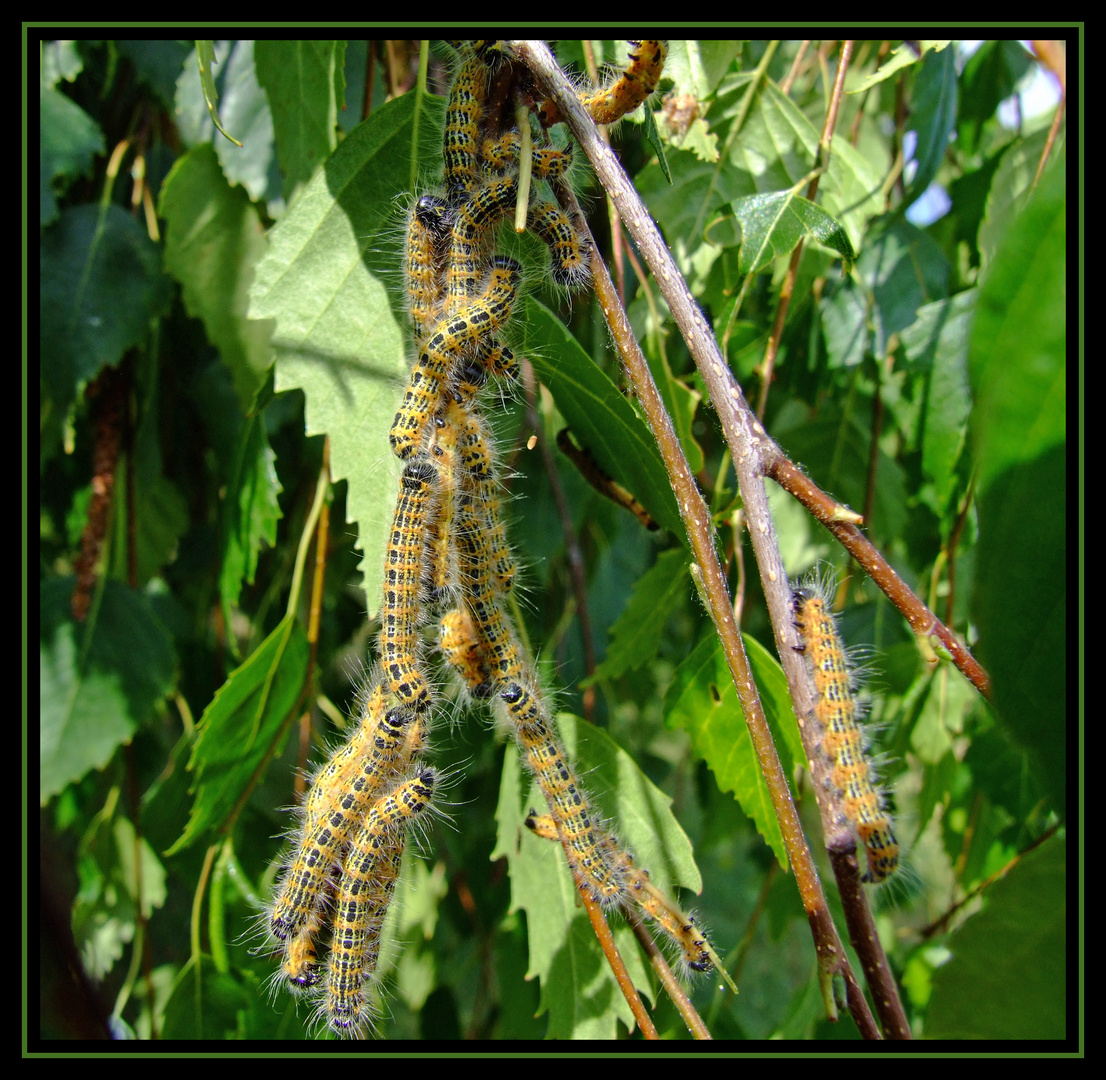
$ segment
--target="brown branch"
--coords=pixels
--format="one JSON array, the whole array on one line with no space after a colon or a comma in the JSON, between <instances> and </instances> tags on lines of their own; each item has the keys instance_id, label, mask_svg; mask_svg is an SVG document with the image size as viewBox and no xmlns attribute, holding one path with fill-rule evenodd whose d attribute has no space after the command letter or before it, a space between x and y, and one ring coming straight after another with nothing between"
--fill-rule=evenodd
<instances>
[{"instance_id":1,"label":"brown branch","mask_svg":"<svg viewBox=\"0 0 1106 1080\"><path fill-rule=\"evenodd\" d=\"M704 318L634 188L607 147L598 138L594 127L543 42L510 42L506 50L530 68L564 116L653 273L705 381L731 450L782 663L792 688L799 717L809 716L814 691L797 649L800 643L791 622L791 599L763 483L770 459L786 458L753 415L722 357ZM715 553L711 522L646 363L617 299L605 267L598 258L592 260L597 295L665 462L697 564L698 571L792 863L811 927L820 964L827 973L846 969L848 964L825 900L768 728L729 602L728 587ZM837 847L850 840L833 786L815 771L815 784L828 846ZM859 994L849 993L850 1006L862 1030L867 1030L866 1006ZM893 1010L885 1010L883 997L876 998L888 1034L903 1034ZM819 756L811 725L800 723L813 767ZM834 503L831 518L856 517Z\"/></svg>"},{"instance_id":2,"label":"brown branch","mask_svg":"<svg viewBox=\"0 0 1106 1080\"><path fill-rule=\"evenodd\" d=\"M619 953L607 920L598 903L591 898L590 889L585 881L576 881L577 888L602 949L614 974L618 985L632 1011L644 1038L648 1040L659 1040L659 1035L643 1003ZM573 854L563 836L561 840L570 865L573 865Z\"/></svg>"}]
</instances>

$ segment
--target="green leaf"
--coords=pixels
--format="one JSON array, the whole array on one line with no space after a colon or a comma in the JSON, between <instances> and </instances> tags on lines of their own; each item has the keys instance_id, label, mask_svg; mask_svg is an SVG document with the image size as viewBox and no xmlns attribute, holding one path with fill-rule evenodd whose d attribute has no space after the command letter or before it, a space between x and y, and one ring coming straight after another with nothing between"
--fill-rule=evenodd
<instances>
[{"instance_id":1,"label":"green leaf","mask_svg":"<svg viewBox=\"0 0 1106 1080\"><path fill-rule=\"evenodd\" d=\"M751 819L784 870L789 864L779 825L755 754L722 647L713 633L702 640L680 665L665 697L664 710L668 727L681 727L689 733L695 751L714 772L720 791L732 791L745 814ZM778 662L754 638L743 637L754 677L786 776L791 774L793 763L806 761L785 678Z\"/></svg>"},{"instance_id":2,"label":"green leaf","mask_svg":"<svg viewBox=\"0 0 1106 1080\"><path fill-rule=\"evenodd\" d=\"M961 925L947 942L952 958L935 972L926 1025L927 1039L1018 1040L1035 1039L1058 1040L1071 1036L1066 1008L1068 942L1067 931L1066 849L1064 840L1056 836L1042 846L1023 855L1005 875L985 892L984 908ZM1009 986L1018 986L1018 994L1009 995Z\"/></svg>"},{"instance_id":3,"label":"green leaf","mask_svg":"<svg viewBox=\"0 0 1106 1080\"><path fill-rule=\"evenodd\" d=\"M230 186L224 177L211 144L204 144L180 158L163 185L158 212L166 219L165 268L181 283L187 312L202 321L209 340L219 349L221 358L231 372L243 412L247 411L271 364L271 323L248 320L249 289L257 266L268 246L256 211L243 188Z\"/></svg>"},{"instance_id":4,"label":"green leaf","mask_svg":"<svg viewBox=\"0 0 1106 1080\"><path fill-rule=\"evenodd\" d=\"M345 107L343 65L346 49L345 41L323 40L261 40L255 44L255 61L259 83L265 90L271 112L286 196L290 196L298 185L309 180L320 163L330 156L337 144L338 113Z\"/></svg>"},{"instance_id":5,"label":"green leaf","mask_svg":"<svg viewBox=\"0 0 1106 1080\"><path fill-rule=\"evenodd\" d=\"M978 656L993 678L995 708L1029 756L1059 813L1064 810L1066 786L1067 672L1066 613L1067 584L1066 335L1066 205L1063 168L1048 169L1027 208L1012 222L981 287L970 343L970 370L977 405L972 414L972 433L980 487L978 567L972 613L980 634Z\"/></svg>"},{"instance_id":6,"label":"green leaf","mask_svg":"<svg viewBox=\"0 0 1106 1080\"><path fill-rule=\"evenodd\" d=\"M987 271L979 297L971 341L971 372L979 403L972 420L982 489L997 475L1066 441L1066 201L1063 186L1064 169L1055 167L1047 171L1027 208L1009 226L1006 236Z\"/></svg>"},{"instance_id":7,"label":"green leaf","mask_svg":"<svg viewBox=\"0 0 1106 1080\"><path fill-rule=\"evenodd\" d=\"M89 381L105 366L116 364L128 349L145 341L151 321L164 311L171 294L169 280L161 273L161 254L140 223L119 206L84 205L64 211L42 237L40 271L40 296L42 377L56 403L64 409L78 383Z\"/></svg>"},{"instance_id":8,"label":"green leaf","mask_svg":"<svg viewBox=\"0 0 1106 1080\"><path fill-rule=\"evenodd\" d=\"M68 611L75 580L66 576L41 583L40 666L40 799L43 803L92 769L105 766L117 748L152 718L160 702L171 691L176 660L171 639L145 597L110 579L104 583L103 592L85 624L74 624Z\"/></svg>"},{"instance_id":9,"label":"green leaf","mask_svg":"<svg viewBox=\"0 0 1106 1080\"><path fill-rule=\"evenodd\" d=\"M210 117L217 130L238 147L242 147L241 143L226 132L221 124L218 113L218 94L214 83L213 68L216 58L213 40L197 40L196 47L197 65L204 98Z\"/></svg>"},{"instance_id":10,"label":"green leaf","mask_svg":"<svg viewBox=\"0 0 1106 1080\"><path fill-rule=\"evenodd\" d=\"M965 449L968 423L972 409L972 397L967 366L968 341L978 292L972 289L918 309L918 320L901 335L906 356L913 362L929 369L930 374L921 435L923 472L933 481L939 507L943 511L953 509L948 504L960 489L958 466Z\"/></svg>"},{"instance_id":11,"label":"green leaf","mask_svg":"<svg viewBox=\"0 0 1106 1080\"><path fill-rule=\"evenodd\" d=\"M40 92L40 227L44 227L58 216L55 188L65 188L75 179L88 174L94 155L104 153L104 140L102 131L95 121L68 97L51 87L42 86Z\"/></svg>"},{"instance_id":12,"label":"green leaf","mask_svg":"<svg viewBox=\"0 0 1106 1080\"><path fill-rule=\"evenodd\" d=\"M287 615L242 665L231 673L204 713L188 767L194 773L192 814L184 833L166 854L172 855L202 840L208 840L214 831L224 826L241 807L243 793L249 790L261 765L273 754L306 680L308 653L306 638L295 616Z\"/></svg>"},{"instance_id":13,"label":"green leaf","mask_svg":"<svg viewBox=\"0 0 1106 1080\"><path fill-rule=\"evenodd\" d=\"M850 95L859 95L892 77L904 69L918 63L932 49L944 49L951 41L923 41L916 43L921 46L921 56L912 45L902 44L893 49L877 71L869 75L858 84L847 91Z\"/></svg>"},{"instance_id":14,"label":"green leaf","mask_svg":"<svg viewBox=\"0 0 1106 1080\"><path fill-rule=\"evenodd\" d=\"M730 206L742 235L739 270L742 275L754 273L782 255L789 255L801 240L809 238L838 252L842 256L844 273L850 273L856 256L843 226L816 204L790 191L769 194L749 196L732 202Z\"/></svg>"},{"instance_id":15,"label":"green leaf","mask_svg":"<svg viewBox=\"0 0 1106 1080\"><path fill-rule=\"evenodd\" d=\"M119 799L112 797L104 813L98 814L82 839L78 859L80 890L73 907L73 934L86 968L95 978L102 979L123 955L124 946L133 940L141 901L143 919L148 920L155 909L162 907L167 899L166 870L145 838L137 836L133 823L116 811ZM135 862L136 854L141 865L140 874Z\"/></svg>"},{"instance_id":16,"label":"green leaf","mask_svg":"<svg viewBox=\"0 0 1106 1080\"><path fill-rule=\"evenodd\" d=\"M647 165L637 177L637 186L682 266L687 265L703 245L705 229L727 204L750 195L787 192L803 181L817 162L819 133L800 109L773 82L756 89L751 72L728 77L722 84L707 117L723 148L716 164L691 160L691 154L673 154L670 159L679 182L670 188L657 166ZM878 198L882 177L865 158L844 140L834 139L827 172L821 180L820 195L825 212L835 216L849 232L854 248L868 218L881 209ZM753 104L743 113L744 99L747 93L755 94ZM732 132L734 122L744 115L741 132Z\"/></svg>"},{"instance_id":17,"label":"green leaf","mask_svg":"<svg viewBox=\"0 0 1106 1080\"><path fill-rule=\"evenodd\" d=\"M958 92L955 49L927 53L917 73L911 109L910 123L917 136L915 155L916 172L903 199L908 204L926 191L944 160L945 153L956 127L958 107Z\"/></svg>"},{"instance_id":18,"label":"green leaf","mask_svg":"<svg viewBox=\"0 0 1106 1080\"><path fill-rule=\"evenodd\" d=\"M636 496L658 523L686 544L682 523L657 444L644 421L608 378L586 354L561 320L537 301L528 297L525 304L525 347L540 378L549 389L579 443L589 449L601 468Z\"/></svg>"},{"instance_id":19,"label":"green leaf","mask_svg":"<svg viewBox=\"0 0 1106 1080\"><path fill-rule=\"evenodd\" d=\"M378 109L368 121L355 128L301 192L291 209L269 235L269 251L258 266L251 294L250 317L275 320L272 340L277 356L276 391L303 390L308 434L330 436L331 474L334 481L349 479L347 515L360 524L360 545L367 568L365 579L370 611L376 610L387 535L402 465L389 452L388 436L408 375L406 319L398 286L402 254L403 218L399 196L410 198L405 181L410 169L414 95L406 95ZM440 160L440 146L433 152L444 118L441 99L424 99L429 115L422 117L419 158L428 173Z\"/></svg>"},{"instance_id":20,"label":"green leaf","mask_svg":"<svg viewBox=\"0 0 1106 1080\"><path fill-rule=\"evenodd\" d=\"M230 479L223 504L220 588L225 610L229 613L237 603L242 583L254 581L259 553L264 545L276 545L277 523L281 516L278 497L282 489L275 472L275 454L271 447L261 417L248 418L240 430L240 439L234 473Z\"/></svg>"},{"instance_id":21,"label":"green leaf","mask_svg":"<svg viewBox=\"0 0 1106 1080\"><path fill-rule=\"evenodd\" d=\"M592 675L580 684L585 688L600 680L617 678L631 670L637 670L649 664L655 659L664 627L670 615L687 593L689 585L688 577L689 557L685 548L660 553L654 566L635 583L630 599L609 632L611 642L604 660Z\"/></svg>"},{"instance_id":22,"label":"green leaf","mask_svg":"<svg viewBox=\"0 0 1106 1080\"><path fill-rule=\"evenodd\" d=\"M947 297L950 267L939 246L927 233L903 220L889 219L874 225L857 260L855 276L839 285L826 303L822 315L829 365L833 367L858 365L868 355L881 358L886 355L892 336L912 326L922 305Z\"/></svg>"}]
</instances>

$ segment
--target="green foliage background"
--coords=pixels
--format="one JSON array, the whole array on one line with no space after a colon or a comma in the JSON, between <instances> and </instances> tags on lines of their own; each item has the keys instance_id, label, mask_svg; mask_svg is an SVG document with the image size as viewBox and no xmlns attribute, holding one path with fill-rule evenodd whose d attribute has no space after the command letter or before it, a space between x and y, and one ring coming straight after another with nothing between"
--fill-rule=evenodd
<instances>
[{"instance_id":1,"label":"green foliage background","mask_svg":"<svg viewBox=\"0 0 1106 1080\"><path fill-rule=\"evenodd\" d=\"M386 443L410 355L399 272L404 208L438 177L448 49L434 45L430 94L410 90L389 100L365 42L218 42L211 66L221 125L242 147L216 134L189 42L44 42L41 49L40 792L44 890L68 915L44 926L42 1038L72 1038L82 1030L64 958L73 949L117 1035L138 1038L304 1039L308 1009L266 985L275 967L251 933L277 870L297 773L339 736L369 653L383 547L399 472ZM934 1038L1064 1038L1066 1027L1066 384L1064 127L1034 187L1050 116L1009 131L995 112L1035 62L1017 42L988 42L965 63L952 46L880 55L880 42L859 42L817 206L795 199L814 163L828 74L811 53L782 89L800 46L763 42L673 41L656 110L671 184L635 118L616 128L614 142L752 399L790 250L808 237L764 416L767 430L825 491L865 513L869 535L917 592L971 645L994 679L993 712L950 664L926 666L901 617L868 582L854 582L841 623L847 641L872 651L871 712L910 870L875 898L880 931L916 1034ZM545 290L541 245L505 236L533 285L510 333L546 388L535 399L543 439L565 427L654 514L657 534L595 493L554 449L553 462L583 554L598 670L587 672L561 519L519 393L488 402L511 493L509 533L524 570L520 619L562 709L561 730L599 802L658 882L682 884L741 989L736 998L703 978L693 997L716 1039L856 1039L847 1011L835 1026L824 1019L808 928L712 627L695 595L673 497L649 432L627 397L595 302ZM534 800L513 751L485 716L452 702L435 728L433 759L451 773L448 814L406 864L386 953L389 1039L626 1037L628 1020L557 850L520 827ZM762 694L816 854L820 828L751 555L733 561L735 488L713 412L655 288L639 289L628 274L628 309L744 589L743 626ZM72 621L73 565L89 500L95 412L84 395L91 379L125 361L134 435L120 461L102 583L85 624ZM322 468L323 434L330 436L331 538L317 652L306 637L310 577L294 573ZM772 493L786 567L793 578L842 555L798 505ZM922 228L904 213L934 180L950 193L948 213ZM602 195L583 166L575 176L602 244L610 243ZM694 97L699 115L679 135L664 124L662 98ZM639 987L658 996L631 936L616 932ZM311 748L290 737L310 684ZM656 1023L672 1039L687 1034L662 994ZM893 170L907 127L916 134L911 176ZM595 693L596 728L577 720L584 685ZM580 43L560 42L559 58L580 68ZM601 57L616 61L625 43L596 42ZM1007 867L982 900L960 901Z\"/></svg>"}]
</instances>

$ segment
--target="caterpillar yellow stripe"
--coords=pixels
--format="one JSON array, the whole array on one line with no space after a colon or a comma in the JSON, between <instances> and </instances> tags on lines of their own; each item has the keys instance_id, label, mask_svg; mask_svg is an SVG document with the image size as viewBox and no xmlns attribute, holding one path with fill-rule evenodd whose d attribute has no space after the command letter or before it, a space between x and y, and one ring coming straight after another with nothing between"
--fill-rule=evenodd
<instances>
[{"instance_id":1,"label":"caterpillar yellow stripe","mask_svg":"<svg viewBox=\"0 0 1106 1080\"><path fill-rule=\"evenodd\" d=\"M662 40L631 40L627 67L612 85L589 95L580 95L581 102L597 124L611 124L639 106L655 89L662 74L668 51L668 43ZM537 110L540 121L546 128L564 120L557 107L550 99L541 103Z\"/></svg>"},{"instance_id":2,"label":"caterpillar yellow stripe","mask_svg":"<svg viewBox=\"0 0 1106 1080\"><path fill-rule=\"evenodd\" d=\"M593 900L605 906L620 903L625 894L626 884L624 869L612 858L601 823L590 806L588 797L575 775L562 744L546 719L541 701L534 690L516 682L501 690L500 696L514 725L515 736L524 760L533 773L548 804L559 835L563 841L573 875L577 883L587 888Z\"/></svg>"},{"instance_id":3,"label":"caterpillar yellow stripe","mask_svg":"<svg viewBox=\"0 0 1106 1080\"><path fill-rule=\"evenodd\" d=\"M509 317L521 283L520 265L506 255L492 258L491 268L483 294L463 310L441 321L424 344L390 433L391 449L403 460L410 458L422 444L428 424L440 405L444 388L454 365L466 355L475 352L480 342L504 325Z\"/></svg>"},{"instance_id":4,"label":"caterpillar yellow stripe","mask_svg":"<svg viewBox=\"0 0 1106 1080\"><path fill-rule=\"evenodd\" d=\"M882 794L872 778L871 767L865 754L863 733L859 721L859 708L852 691L853 676L829 604L829 584L812 579L793 593L795 620L803 641L803 649L812 669L817 697L814 712L821 734L821 748L832 763L832 780L842 797L842 808L866 853L868 869L862 876L864 883L880 883L892 875L898 867L900 852L890 816L884 807Z\"/></svg>"},{"instance_id":5,"label":"caterpillar yellow stripe","mask_svg":"<svg viewBox=\"0 0 1106 1080\"><path fill-rule=\"evenodd\" d=\"M284 875L270 917L270 928L276 937L287 942L311 922L321 905L326 876L337 859L352 829L358 825L379 788L410 753L408 714L399 709L385 710L383 694L379 687L370 693L363 721L349 741L341 747L319 775L308 796L303 827L291 863Z\"/></svg>"},{"instance_id":6,"label":"caterpillar yellow stripe","mask_svg":"<svg viewBox=\"0 0 1106 1080\"><path fill-rule=\"evenodd\" d=\"M479 182L482 129L491 75L486 47L491 42L477 41L458 41L452 43L461 53L461 62L454 80L447 108L443 152L445 185L451 201L456 201L458 196L475 188Z\"/></svg>"},{"instance_id":7,"label":"caterpillar yellow stripe","mask_svg":"<svg viewBox=\"0 0 1106 1080\"><path fill-rule=\"evenodd\" d=\"M332 919L332 938L321 1014L335 1033L351 1037L360 1036L372 1021L366 983L374 973L379 951L379 936L401 865L406 828L429 807L437 778L434 770L425 766L414 776L402 782L372 806L361 827L352 837L336 899Z\"/></svg>"},{"instance_id":8,"label":"caterpillar yellow stripe","mask_svg":"<svg viewBox=\"0 0 1106 1080\"><path fill-rule=\"evenodd\" d=\"M428 459L421 458L409 463L402 474L399 494L386 549L379 646L383 678L388 689L408 711L417 713L429 709L431 702L430 687L420 667L418 656L418 631L422 616L421 592L427 525L432 516L432 501L436 493L438 472Z\"/></svg>"}]
</instances>

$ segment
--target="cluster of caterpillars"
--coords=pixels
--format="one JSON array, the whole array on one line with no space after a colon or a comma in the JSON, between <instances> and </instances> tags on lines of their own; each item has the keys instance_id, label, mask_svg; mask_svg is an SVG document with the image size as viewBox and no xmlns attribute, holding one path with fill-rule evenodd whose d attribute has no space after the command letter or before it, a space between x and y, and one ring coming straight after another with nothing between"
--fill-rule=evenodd
<instances>
[{"instance_id":1,"label":"cluster of caterpillars","mask_svg":"<svg viewBox=\"0 0 1106 1080\"><path fill-rule=\"evenodd\" d=\"M702 972L711 968L710 948L693 921L660 893L598 817L559 740L532 665L523 655L505 603L517 575L501 516L495 460L478 397L488 378L514 379L519 365L500 337L521 289L521 266L495 250L498 227L518 203L521 137L516 118L519 101L548 124L557 120L551 105L534 98L525 72L513 66L494 41L453 42L460 59L447 110L441 187L417 200L407 219L405 275L416 360L389 438L393 451L405 463L385 559L378 669L364 693L358 727L316 776L268 924L283 946L282 980L316 995L318 1020L342 1036L362 1036L372 1025L375 975L381 929L400 868L407 833L431 808L442 777L421 759L436 701L423 641L425 627L435 624L438 650L474 699L492 702L505 719L548 804L549 814L527 821L536 834L561 841L577 886L604 907L638 908L675 941L685 967ZM590 251L559 202L536 200L526 206L526 225L549 247L553 279L568 289L587 285ZM640 104L657 83L667 48L663 42L632 42L630 64L611 87L581 99L594 116L607 123ZM571 164L571 150L542 145L531 151L532 174L557 192ZM330 946L324 967L318 958L326 941Z\"/></svg>"}]
</instances>

